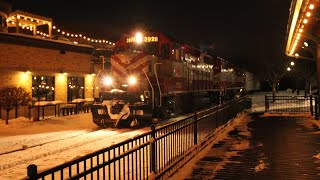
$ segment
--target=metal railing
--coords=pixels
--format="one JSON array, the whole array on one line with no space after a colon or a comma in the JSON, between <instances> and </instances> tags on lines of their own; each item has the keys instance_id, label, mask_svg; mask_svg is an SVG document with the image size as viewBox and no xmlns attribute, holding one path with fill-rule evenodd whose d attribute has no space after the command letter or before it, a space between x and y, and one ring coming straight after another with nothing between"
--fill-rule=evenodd
<instances>
[{"instance_id":1,"label":"metal railing","mask_svg":"<svg viewBox=\"0 0 320 180\"><path fill-rule=\"evenodd\" d=\"M189 160L201 149L205 146L209 136L212 136L215 129L226 123L230 118L234 117L245 109L251 108L251 99L247 98L243 98L234 100L222 105L196 113L176 122L156 128L152 124L151 131L87 155L75 160L63 164L48 170L38 173L36 165L28 165L28 179L165 179L174 173L180 167Z\"/></svg>"},{"instance_id":2,"label":"metal railing","mask_svg":"<svg viewBox=\"0 0 320 180\"><path fill-rule=\"evenodd\" d=\"M316 96L279 96L265 95L265 112L274 113L285 113L294 114L305 113L309 113L317 118L318 118L319 114L318 103L318 97Z\"/></svg>"}]
</instances>

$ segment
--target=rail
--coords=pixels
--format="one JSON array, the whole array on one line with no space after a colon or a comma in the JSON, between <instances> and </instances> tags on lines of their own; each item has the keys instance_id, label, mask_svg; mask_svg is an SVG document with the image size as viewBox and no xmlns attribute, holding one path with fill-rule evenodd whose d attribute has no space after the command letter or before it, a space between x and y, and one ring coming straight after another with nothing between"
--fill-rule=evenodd
<instances>
[{"instance_id":1,"label":"rail","mask_svg":"<svg viewBox=\"0 0 320 180\"><path fill-rule=\"evenodd\" d=\"M319 116L318 102L318 98L319 97L310 95L311 96L279 96L265 95L265 112L267 112L276 114L280 113L297 114L303 113L304 114L309 113L314 116L315 116L317 120Z\"/></svg>"},{"instance_id":2,"label":"rail","mask_svg":"<svg viewBox=\"0 0 320 180\"><path fill-rule=\"evenodd\" d=\"M239 98L219 106L192 114L181 120L159 127L151 126L151 131L148 132L122 142L100 150L69 162L65 163L48 170L38 173L37 166L33 164L28 166L27 171L28 179L120 179L165 179L170 176L180 167L189 160L201 149L206 146L206 142L216 129L226 123L231 118L236 116L240 112L251 107L251 99L247 98Z\"/></svg>"}]
</instances>

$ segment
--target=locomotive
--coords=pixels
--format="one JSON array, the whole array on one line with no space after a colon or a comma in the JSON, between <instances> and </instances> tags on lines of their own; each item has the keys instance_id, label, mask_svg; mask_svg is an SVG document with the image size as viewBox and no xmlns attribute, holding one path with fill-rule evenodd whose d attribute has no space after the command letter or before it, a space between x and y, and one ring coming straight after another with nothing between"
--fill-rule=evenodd
<instances>
[{"instance_id":1,"label":"locomotive","mask_svg":"<svg viewBox=\"0 0 320 180\"><path fill-rule=\"evenodd\" d=\"M111 65L110 72L104 73L98 77L101 81L99 96L107 105L106 113L109 118L115 120L117 125L123 120L128 120L123 122L136 124L144 121L170 118L174 116L195 111L199 109L220 103L227 98L233 98L237 92L242 90L245 82L244 75L241 71L223 59L218 57L214 57L190 45L177 42L176 40L160 32L138 32L123 35L116 44L114 52L111 56ZM102 125L101 120L97 120L97 124ZM126 112L122 111L127 108ZM126 117L122 117L124 113Z\"/></svg>"}]
</instances>

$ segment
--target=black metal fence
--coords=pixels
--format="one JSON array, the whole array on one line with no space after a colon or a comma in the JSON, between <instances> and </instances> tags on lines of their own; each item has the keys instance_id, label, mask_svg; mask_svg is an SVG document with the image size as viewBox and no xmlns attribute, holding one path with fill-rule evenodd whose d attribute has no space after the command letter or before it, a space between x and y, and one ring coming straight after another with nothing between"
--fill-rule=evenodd
<instances>
[{"instance_id":1,"label":"black metal fence","mask_svg":"<svg viewBox=\"0 0 320 180\"><path fill-rule=\"evenodd\" d=\"M318 118L319 113L318 104L318 97L316 96L279 96L265 95L265 112L274 113L288 113L290 114L309 113L317 118Z\"/></svg>"},{"instance_id":2,"label":"black metal fence","mask_svg":"<svg viewBox=\"0 0 320 180\"><path fill-rule=\"evenodd\" d=\"M203 148L206 144L208 137L212 136L215 129L226 123L230 118L234 117L245 109L251 108L251 99L247 98L241 98L227 103L217 107L196 113L176 122L160 127L151 126L151 131L87 155L78 159L63 164L48 170L38 173L36 165L28 165L28 179L165 179L171 175L182 165L194 156L198 150Z\"/></svg>"}]
</instances>

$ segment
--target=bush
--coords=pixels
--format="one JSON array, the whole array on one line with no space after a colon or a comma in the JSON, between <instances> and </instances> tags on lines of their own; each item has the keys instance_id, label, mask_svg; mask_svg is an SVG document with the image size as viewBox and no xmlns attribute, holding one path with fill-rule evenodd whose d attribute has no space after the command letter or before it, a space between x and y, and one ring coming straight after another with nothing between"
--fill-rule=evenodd
<instances>
[{"instance_id":1,"label":"bush","mask_svg":"<svg viewBox=\"0 0 320 180\"><path fill-rule=\"evenodd\" d=\"M15 107L21 105L27 105L30 101L31 103L31 97L30 93L25 90L24 88L20 87L11 86L8 86L0 88L0 105L2 110L3 108L6 112L7 117L6 118L6 124L8 124L9 112Z\"/></svg>"}]
</instances>

